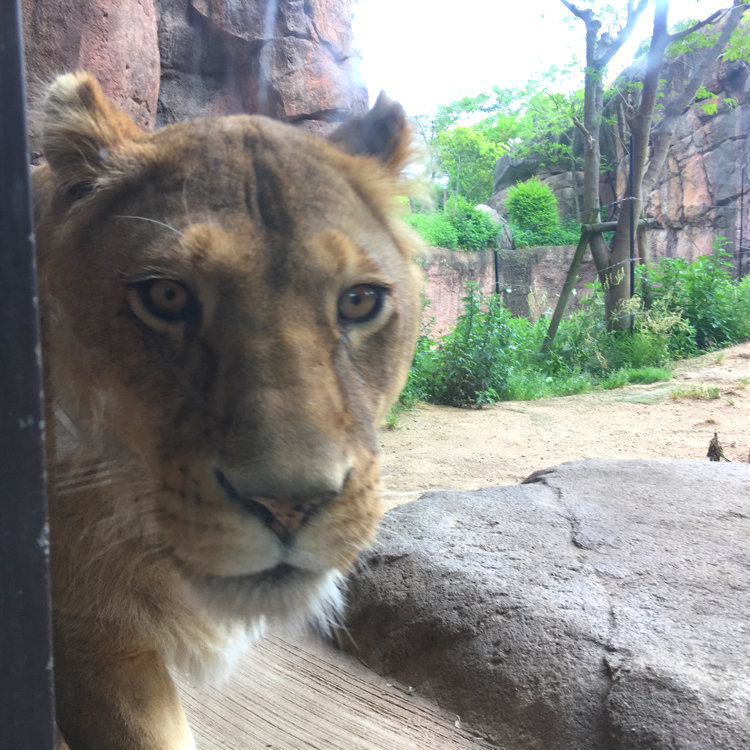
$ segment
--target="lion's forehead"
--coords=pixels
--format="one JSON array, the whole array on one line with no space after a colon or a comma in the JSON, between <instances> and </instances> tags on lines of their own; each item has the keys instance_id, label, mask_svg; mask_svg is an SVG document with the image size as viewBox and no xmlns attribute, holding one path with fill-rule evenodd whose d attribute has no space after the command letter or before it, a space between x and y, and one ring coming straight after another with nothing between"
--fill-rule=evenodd
<instances>
[{"instance_id":1,"label":"lion's forehead","mask_svg":"<svg viewBox=\"0 0 750 750\"><path fill-rule=\"evenodd\" d=\"M122 212L162 222L175 230L172 236L155 232L153 241L141 245L148 260L157 259L161 252L199 268L215 265L237 267L256 277L264 273L268 284L277 288L290 282L342 276L393 275L405 260L393 241L385 214L353 168L351 158L308 134L284 126L281 138L273 123L249 116L190 123L166 129L155 140L160 179L145 193L133 192L125 197Z\"/></svg>"},{"instance_id":2,"label":"lion's forehead","mask_svg":"<svg viewBox=\"0 0 750 750\"><path fill-rule=\"evenodd\" d=\"M301 211L303 202L317 205L321 203L353 202L357 192L349 185L351 158L340 152L322 139L305 132L261 117L236 116L193 121L167 127L153 135L154 158L165 166L164 173L183 180L182 191L199 195L211 206L232 208L243 206L271 225L280 220L293 218L287 213L282 216L274 215L278 204L291 203L294 210Z\"/></svg>"}]
</instances>

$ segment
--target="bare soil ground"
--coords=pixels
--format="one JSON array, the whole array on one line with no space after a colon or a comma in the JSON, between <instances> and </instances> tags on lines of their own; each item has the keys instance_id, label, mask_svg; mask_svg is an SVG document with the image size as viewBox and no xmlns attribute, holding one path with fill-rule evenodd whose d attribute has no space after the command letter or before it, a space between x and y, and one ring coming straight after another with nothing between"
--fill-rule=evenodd
<instances>
[{"instance_id":1,"label":"bare soil ground","mask_svg":"<svg viewBox=\"0 0 750 750\"><path fill-rule=\"evenodd\" d=\"M694 459L707 460L707 449L715 431L727 459L748 462L750 451L750 341L728 349L677 363L672 381L528 402L507 402L477 410L424 405L401 415L398 428L381 432L385 508L416 498L425 491L437 489L474 489L488 486L518 483L534 471L567 461L592 457ZM689 390L704 394L700 397L674 397Z\"/></svg>"}]
</instances>

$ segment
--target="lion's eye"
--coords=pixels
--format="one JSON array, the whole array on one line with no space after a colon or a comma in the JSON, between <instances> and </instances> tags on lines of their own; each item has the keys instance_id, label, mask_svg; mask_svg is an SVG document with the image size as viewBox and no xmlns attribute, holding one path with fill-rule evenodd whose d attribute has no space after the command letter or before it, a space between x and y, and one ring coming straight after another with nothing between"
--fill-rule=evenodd
<instances>
[{"instance_id":1,"label":"lion's eye","mask_svg":"<svg viewBox=\"0 0 750 750\"><path fill-rule=\"evenodd\" d=\"M137 284L136 287L144 307L153 315L169 322L184 320L194 315L198 305L197 301L191 292L180 282L164 279L151 279Z\"/></svg>"},{"instance_id":2,"label":"lion's eye","mask_svg":"<svg viewBox=\"0 0 750 750\"><path fill-rule=\"evenodd\" d=\"M386 291L383 287L367 284L360 284L346 290L339 298L338 309L339 316L343 321L355 323L364 323L376 317L383 307Z\"/></svg>"}]
</instances>

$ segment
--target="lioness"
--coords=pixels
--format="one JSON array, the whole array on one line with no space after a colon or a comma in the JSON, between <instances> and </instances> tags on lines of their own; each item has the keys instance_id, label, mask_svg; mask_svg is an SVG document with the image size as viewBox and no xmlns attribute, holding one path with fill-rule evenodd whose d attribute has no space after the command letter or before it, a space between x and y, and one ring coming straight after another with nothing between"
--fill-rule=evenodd
<instances>
[{"instance_id":1,"label":"lioness","mask_svg":"<svg viewBox=\"0 0 750 750\"><path fill-rule=\"evenodd\" d=\"M376 426L404 383L414 347L420 309L417 272L411 261L417 242L394 214L409 143L402 108L382 97L368 115L348 121L327 139L260 117L236 116L181 123L148 134L110 104L91 75L80 73L57 78L43 104L43 146L47 164L33 173L48 410L55 668L58 726L71 750L176 750L195 746L168 669L200 674L229 659L238 642L277 622L335 619L342 574L373 537L380 511ZM107 469L79 481L75 471L96 462ZM77 445L59 438L65 424Z\"/></svg>"}]
</instances>

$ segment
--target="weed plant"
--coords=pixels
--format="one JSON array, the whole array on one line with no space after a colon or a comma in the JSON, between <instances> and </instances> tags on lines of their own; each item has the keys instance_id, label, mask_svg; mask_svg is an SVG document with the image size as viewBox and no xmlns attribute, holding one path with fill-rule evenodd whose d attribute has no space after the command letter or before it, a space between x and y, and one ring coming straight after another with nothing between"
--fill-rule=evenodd
<instances>
[{"instance_id":1,"label":"weed plant","mask_svg":"<svg viewBox=\"0 0 750 750\"><path fill-rule=\"evenodd\" d=\"M737 283L731 277L730 256L717 246L713 255L702 257L691 264L679 259L666 259L638 270L638 293L623 309L633 317L632 331L606 331L601 285L592 284L579 309L562 320L551 351L541 354L541 345L549 323L548 315L533 323L522 317L513 317L497 295L485 296L474 283L468 285L462 312L451 332L434 339L429 320L420 337L408 382L401 399L404 404L424 401L455 406L479 406L502 400L528 400L555 395L567 395L599 388L613 389L632 383L648 383L671 378L670 361L750 338L750 278Z\"/></svg>"}]
</instances>

